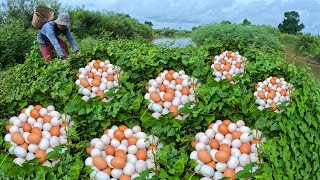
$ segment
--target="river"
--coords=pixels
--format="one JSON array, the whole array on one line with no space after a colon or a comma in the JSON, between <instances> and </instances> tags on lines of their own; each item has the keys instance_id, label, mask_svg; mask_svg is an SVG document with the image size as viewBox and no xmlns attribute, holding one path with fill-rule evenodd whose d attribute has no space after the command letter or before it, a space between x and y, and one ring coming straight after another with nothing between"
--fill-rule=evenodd
<instances>
[{"instance_id":1,"label":"river","mask_svg":"<svg viewBox=\"0 0 320 180\"><path fill-rule=\"evenodd\" d=\"M176 37L172 38L168 37L159 37L161 38L157 38L152 41L153 43L157 45L161 45L163 44L173 48L176 47L184 47L188 45L195 45L195 44L190 37Z\"/></svg>"}]
</instances>

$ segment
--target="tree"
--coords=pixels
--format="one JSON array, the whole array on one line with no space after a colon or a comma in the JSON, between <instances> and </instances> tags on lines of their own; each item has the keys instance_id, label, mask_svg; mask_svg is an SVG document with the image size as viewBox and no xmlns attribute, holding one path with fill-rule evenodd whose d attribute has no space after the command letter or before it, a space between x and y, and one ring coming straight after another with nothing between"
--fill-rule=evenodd
<instances>
[{"instance_id":1,"label":"tree","mask_svg":"<svg viewBox=\"0 0 320 180\"><path fill-rule=\"evenodd\" d=\"M231 22L229 21L224 20L220 23L223 24L231 24Z\"/></svg>"},{"instance_id":2,"label":"tree","mask_svg":"<svg viewBox=\"0 0 320 180\"><path fill-rule=\"evenodd\" d=\"M144 24L146 24L152 27L153 25L154 24L150 21L145 21Z\"/></svg>"},{"instance_id":3,"label":"tree","mask_svg":"<svg viewBox=\"0 0 320 180\"><path fill-rule=\"evenodd\" d=\"M248 19L244 19L242 23L242 25L246 25L244 26L248 25L251 25L251 23Z\"/></svg>"},{"instance_id":4,"label":"tree","mask_svg":"<svg viewBox=\"0 0 320 180\"><path fill-rule=\"evenodd\" d=\"M285 12L284 14L285 18L282 23L281 22L278 26L278 30L279 28L280 32L291 34L295 34L300 33L303 28L304 28L304 24L299 24L300 19L299 16L298 12L294 11L290 11L292 12Z\"/></svg>"}]
</instances>

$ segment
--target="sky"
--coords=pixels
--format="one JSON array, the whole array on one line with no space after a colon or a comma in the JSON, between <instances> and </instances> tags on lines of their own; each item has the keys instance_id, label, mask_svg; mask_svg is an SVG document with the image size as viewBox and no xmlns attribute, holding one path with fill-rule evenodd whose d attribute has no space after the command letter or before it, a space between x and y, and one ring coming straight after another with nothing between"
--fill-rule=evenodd
<instances>
[{"instance_id":1,"label":"sky","mask_svg":"<svg viewBox=\"0 0 320 180\"><path fill-rule=\"evenodd\" d=\"M84 7L89 10L102 10L111 11L128 14L132 17L143 23L150 20L153 24L153 28L160 29L169 27L171 29L185 29L189 30L193 27L203 24L207 24L215 22L220 22L224 20L234 23L241 23L246 17L252 24L259 25L269 25L277 28L284 18L284 12L293 11L298 11L300 18L300 22L306 26L302 31L306 33L310 33L318 36L320 32L320 0L66 0L59 0L64 6L79 7L85 6Z\"/></svg>"}]
</instances>

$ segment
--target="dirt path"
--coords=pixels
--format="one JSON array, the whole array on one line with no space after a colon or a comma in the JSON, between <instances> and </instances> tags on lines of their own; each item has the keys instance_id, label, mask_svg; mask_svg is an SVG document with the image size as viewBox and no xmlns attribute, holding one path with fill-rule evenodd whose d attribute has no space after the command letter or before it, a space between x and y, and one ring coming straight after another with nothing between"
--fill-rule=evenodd
<instances>
[{"instance_id":1,"label":"dirt path","mask_svg":"<svg viewBox=\"0 0 320 180\"><path fill-rule=\"evenodd\" d=\"M293 63L294 63L298 66L307 67L305 68L310 67L312 72L312 76L315 81L320 82L320 63L317 61L308 57L303 56L297 53L295 49L294 45L287 45L286 47L285 58L288 62Z\"/></svg>"}]
</instances>

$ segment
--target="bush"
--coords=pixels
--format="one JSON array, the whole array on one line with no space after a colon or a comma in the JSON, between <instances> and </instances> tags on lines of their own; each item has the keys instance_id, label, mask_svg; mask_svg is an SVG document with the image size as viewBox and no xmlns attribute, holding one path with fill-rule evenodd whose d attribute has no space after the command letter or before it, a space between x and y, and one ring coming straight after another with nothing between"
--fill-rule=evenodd
<instances>
[{"instance_id":1,"label":"bush","mask_svg":"<svg viewBox=\"0 0 320 180\"><path fill-rule=\"evenodd\" d=\"M316 59L320 62L320 37L314 36L309 34L299 35L298 47L297 51L302 54Z\"/></svg>"},{"instance_id":2,"label":"bush","mask_svg":"<svg viewBox=\"0 0 320 180\"><path fill-rule=\"evenodd\" d=\"M36 38L36 31L33 29L25 29L20 21L13 21L15 22L9 21L11 22L7 22L2 26L0 28L0 68L3 68L7 66L11 66L18 63L22 63L24 62L26 53L30 51L34 41Z\"/></svg>"},{"instance_id":3,"label":"bush","mask_svg":"<svg viewBox=\"0 0 320 180\"><path fill-rule=\"evenodd\" d=\"M226 46L238 46L239 48L248 46L254 48L272 49L279 50L283 50L283 46L277 37L278 32L276 29L265 26L246 26L234 24L222 23L218 24L214 23L215 24L211 24L200 26L196 30L192 32L192 38L194 42L200 45L207 43L217 43Z\"/></svg>"}]
</instances>

